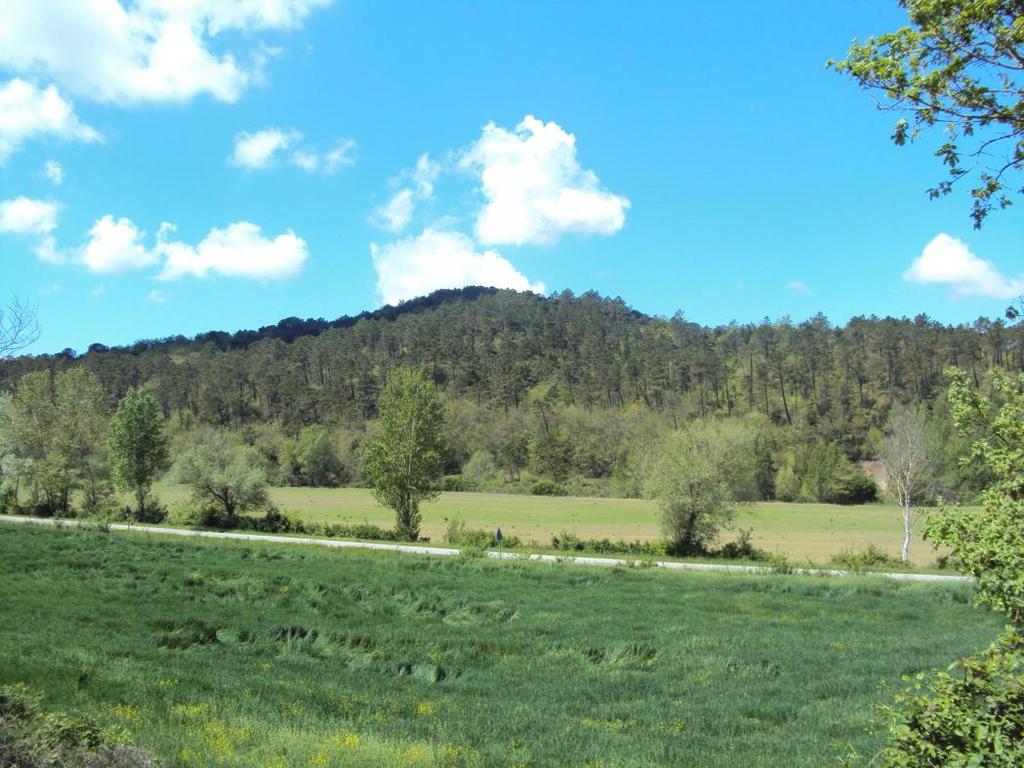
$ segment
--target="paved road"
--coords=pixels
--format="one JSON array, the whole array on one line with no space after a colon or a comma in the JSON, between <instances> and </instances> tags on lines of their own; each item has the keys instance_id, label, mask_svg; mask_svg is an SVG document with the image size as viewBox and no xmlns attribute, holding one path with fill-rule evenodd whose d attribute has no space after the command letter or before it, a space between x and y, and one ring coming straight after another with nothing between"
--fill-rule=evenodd
<instances>
[{"instance_id":1,"label":"paved road","mask_svg":"<svg viewBox=\"0 0 1024 768\"><path fill-rule=\"evenodd\" d=\"M110 524L110 530L137 533L275 543L311 545L335 548L350 548L438 556L457 556L461 554L460 549L374 542L365 542L320 538L212 531L122 524ZM615 567L639 564L647 565L647 561L583 556L563 556L544 554L506 553L500 556L508 560L516 559L549 562L565 562L580 565ZM697 571L749 574L768 574L774 571L770 567L666 561L655 561L653 566L670 570ZM872 573L871 575L902 581L950 583L972 583L972 577L910 573ZM51 518L0 515L0 522L42 525L81 526L84 522L73 520L55 520ZM795 568L790 573L813 576L843 576L858 575L848 571L831 569ZM485 556L495 559L499 558L499 552L486 551Z\"/></svg>"}]
</instances>

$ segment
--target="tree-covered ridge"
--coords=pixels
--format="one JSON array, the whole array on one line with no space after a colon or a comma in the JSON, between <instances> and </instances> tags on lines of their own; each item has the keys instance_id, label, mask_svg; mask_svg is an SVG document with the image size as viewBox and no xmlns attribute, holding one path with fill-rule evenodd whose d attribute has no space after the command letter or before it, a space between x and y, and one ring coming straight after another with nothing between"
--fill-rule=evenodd
<instances>
[{"instance_id":1,"label":"tree-covered ridge","mask_svg":"<svg viewBox=\"0 0 1024 768\"><path fill-rule=\"evenodd\" d=\"M5 388L26 371L82 365L95 374L112 397L121 398L132 385L152 388L167 416L232 426L268 420L295 428L314 423L351 423L371 416L385 374L397 364L421 365L447 395L509 411L539 400L591 408L620 408L635 403L688 415L762 413L780 424L809 426L837 436L854 436L873 424L894 401L930 401L943 392L942 368L956 364L978 380L991 366L1024 369L1024 330L981 318L972 325L945 326L922 315L909 319L855 317L842 327L832 326L822 314L798 324L786 319L706 328L678 315L668 319L641 315L619 300L566 292L549 298L509 291L468 289L442 292L399 307L332 322L290 319L256 332L202 334L191 341L179 338L108 349L95 345L79 358L66 354L18 358L0 363L0 380Z\"/></svg>"}]
</instances>

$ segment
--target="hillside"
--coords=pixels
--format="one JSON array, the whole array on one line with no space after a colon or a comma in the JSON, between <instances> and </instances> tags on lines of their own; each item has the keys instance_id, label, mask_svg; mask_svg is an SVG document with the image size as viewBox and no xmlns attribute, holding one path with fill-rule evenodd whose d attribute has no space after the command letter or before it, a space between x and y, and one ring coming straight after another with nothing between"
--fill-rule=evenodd
<instances>
[{"instance_id":1,"label":"hillside","mask_svg":"<svg viewBox=\"0 0 1024 768\"><path fill-rule=\"evenodd\" d=\"M203 333L193 339L175 337L110 348L95 344L79 357L70 353L17 358L0 363L0 389L11 389L25 372L83 366L96 375L114 404L131 386L152 389L171 425L184 430L207 424L242 431L250 442L263 443L272 463L280 459L277 439L294 438L307 425L322 424L342 435L340 452L349 482L358 477L358 439L374 416L376 399L386 373L396 365L423 366L449 402L449 472L463 471L475 453L490 473L516 481L524 469L539 477L606 480L623 474L630 448L647 436L695 417L757 417L776 431L775 446L818 440L837 444L854 461L871 456L871 432L884 426L894 403L922 403L942 411L945 366L959 365L981 383L991 366L1024 369L1024 328L981 318L972 325L947 326L920 315L912 319L857 317L838 327L820 315L798 324L785 319L707 328L678 315L668 319L644 315L616 299L566 293L549 297L484 288L443 291L397 306L332 321L287 319L256 331Z\"/></svg>"}]
</instances>

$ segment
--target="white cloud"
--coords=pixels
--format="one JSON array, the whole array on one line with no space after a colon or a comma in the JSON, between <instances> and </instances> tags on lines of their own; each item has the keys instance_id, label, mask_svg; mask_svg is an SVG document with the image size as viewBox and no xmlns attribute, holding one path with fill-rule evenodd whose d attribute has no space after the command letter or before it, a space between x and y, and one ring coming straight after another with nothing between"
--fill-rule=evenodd
<instances>
[{"instance_id":1,"label":"white cloud","mask_svg":"<svg viewBox=\"0 0 1024 768\"><path fill-rule=\"evenodd\" d=\"M278 155L294 147L288 159L289 163L309 173L313 173L322 168L325 173L333 174L341 167L353 164L355 159L350 155L356 144L353 140L343 139L331 150L322 155L307 146L299 146L303 139L303 134L295 129L268 128L254 133L243 132L236 135L234 149L229 161L234 164L250 170L266 169L272 165Z\"/></svg>"},{"instance_id":2,"label":"white cloud","mask_svg":"<svg viewBox=\"0 0 1024 768\"><path fill-rule=\"evenodd\" d=\"M813 289L803 282L798 280L795 280L787 283L786 288L790 291L802 295L809 295L813 294Z\"/></svg>"},{"instance_id":3,"label":"white cloud","mask_svg":"<svg viewBox=\"0 0 1024 768\"><path fill-rule=\"evenodd\" d=\"M138 229L132 221L126 218L115 219L109 214L97 220L89 232L89 239L80 251L79 258L89 270L95 273L112 273L149 266L157 261L158 255L143 245L144 232Z\"/></svg>"},{"instance_id":4,"label":"white cloud","mask_svg":"<svg viewBox=\"0 0 1024 768\"><path fill-rule=\"evenodd\" d=\"M261 228L255 224L243 221L230 224L225 229L214 229L196 246L166 239L174 228L168 224L161 225L156 251L166 259L159 280L171 280L187 275L202 277L213 275L259 279L280 279L297 275L308 254L306 243L291 230L271 240L263 236Z\"/></svg>"},{"instance_id":5,"label":"white cloud","mask_svg":"<svg viewBox=\"0 0 1024 768\"><path fill-rule=\"evenodd\" d=\"M1012 299L1024 294L1024 275L1013 278L1003 275L991 262L975 256L965 243L941 232L927 244L920 255L903 275L905 281L924 284L944 284L949 286L954 297L977 296L1000 299Z\"/></svg>"},{"instance_id":6,"label":"white cloud","mask_svg":"<svg viewBox=\"0 0 1024 768\"><path fill-rule=\"evenodd\" d=\"M242 132L236 136L234 149L230 159L232 163L250 170L254 170L266 168L274 161L275 155L287 149L301 139L301 134L293 129L287 131L275 128L269 128L253 133Z\"/></svg>"},{"instance_id":7,"label":"white cloud","mask_svg":"<svg viewBox=\"0 0 1024 768\"><path fill-rule=\"evenodd\" d=\"M434 186L442 170L441 165L434 161L425 153L419 157L413 169L406 169L399 176L392 180L392 184L400 184L404 181L406 186L401 186L383 205L377 207L371 216L371 222L377 226L395 233L401 232L409 223L414 215L417 203L432 199L434 194Z\"/></svg>"},{"instance_id":8,"label":"white cloud","mask_svg":"<svg viewBox=\"0 0 1024 768\"><path fill-rule=\"evenodd\" d=\"M58 207L54 202L33 199L22 196L11 200L0 201L0 232L24 235L45 235L50 233L56 228Z\"/></svg>"},{"instance_id":9,"label":"white cloud","mask_svg":"<svg viewBox=\"0 0 1024 768\"><path fill-rule=\"evenodd\" d=\"M512 132L490 123L484 127L481 137L460 156L460 168L479 174L481 190L486 200L476 219L476 236L483 244L553 244L565 233L611 235L624 226L629 200L602 189L598 178L592 171L583 169L577 160L575 137L553 122L547 123L528 115Z\"/></svg>"},{"instance_id":10,"label":"white cloud","mask_svg":"<svg viewBox=\"0 0 1024 768\"><path fill-rule=\"evenodd\" d=\"M164 303L169 299L168 295L160 290L155 289L150 291L146 298L149 302L161 304Z\"/></svg>"},{"instance_id":11,"label":"white cloud","mask_svg":"<svg viewBox=\"0 0 1024 768\"><path fill-rule=\"evenodd\" d=\"M39 136L49 136L65 140L90 142L99 140L100 136L94 129L81 122L74 112L73 106L61 96L56 87L52 85L42 89L27 81L16 78L0 85L0 165L4 162L28 140Z\"/></svg>"},{"instance_id":12,"label":"white cloud","mask_svg":"<svg viewBox=\"0 0 1024 768\"><path fill-rule=\"evenodd\" d=\"M259 64L266 56L258 46L249 66L238 62L238 51L212 51L212 39L225 31L249 33L265 30L296 29L314 9L329 5L332 0L136 0L127 4L117 0L5 0L0 6L0 66L24 73L44 75L70 91L93 100L123 104L153 101L186 101L201 93L226 102L234 102L248 85L259 78ZM230 44L247 38L240 35L229 39Z\"/></svg>"},{"instance_id":13,"label":"white cloud","mask_svg":"<svg viewBox=\"0 0 1024 768\"><path fill-rule=\"evenodd\" d=\"M340 168L355 164L355 159L353 153L357 145L355 141L351 139L341 139L335 146L324 155L324 171L329 174L333 174Z\"/></svg>"},{"instance_id":14,"label":"white cloud","mask_svg":"<svg viewBox=\"0 0 1024 768\"><path fill-rule=\"evenodd\" d=\"M419 157L412 172L412 180L418 196L422 199L429 199L433 196L435 183L440 175L442 169L441 165L430 158L429 154L425 153Z\"/></svg>"},{"instance_id":15,"label":"white cloud","mask_svg":"<svg viewBox=\"0 0 1024 768\"><path fill-rule=\"evenodd\" d=\"M320 161L318 156L314 153L304 150L296 150L291 157L291 161L293 164L309 173L313 173L317 170Z\"/></svg>"},{"instance_id":16,"label":"white cloud","mask_svg":"<svg viewBox=\"0 0 1024 768\"><path fill-rule=\"evenodd\" d=\"M415 208L414 190L410 188L401 188L385 204L375 209L372 219L376 225L393 232L400 232L407 226L413 215Z\"/></svg>"},{"instance_id":17,"label":"white cloud","mask_svg":"<svg viewBox=\"0 0 1024 768\"><path fill-rule=\"evenodd\" d=\"M34 252L40 260L51 263L60 263L64 261L64 255L58 250L53 233L57 225L58 205L54 202L33 199L22 196L11 200L0 201L0 233L12 234L35 239Z\"/></svg>"},{"instance_id":18,"label":"white cloud","mask_svg":"<svg viewBox=\"0 0 1024 768\"><path fill-rule=\"evenodd\" d=\"M64 173L62 165L58 162L51 160L44 163L44 174L49 181L56 186L62 185L64 178Z\"/></svg>"},{"instance_id":19,"label":"white cloud","mask_svg":"<svg viewBox=\"0 0 1024 768\"><path fill-rule=\"evenodd\" d=\"M462 233L428 229L416 237L412 237L382 246L371 244L371 253L378 278L377 288L384 304L393 304L425 294L437 289L479 285L545 292L543 283L532 283L507 260L495 251L477 252L472 240Z\"/></svg>"}]
</instances>

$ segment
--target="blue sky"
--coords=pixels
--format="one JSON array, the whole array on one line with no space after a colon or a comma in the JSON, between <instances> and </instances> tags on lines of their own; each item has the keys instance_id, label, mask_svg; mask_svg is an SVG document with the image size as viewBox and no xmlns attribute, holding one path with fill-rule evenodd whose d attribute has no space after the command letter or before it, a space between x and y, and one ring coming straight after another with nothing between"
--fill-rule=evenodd
<instances>
[{"instance_id":1,"label":"blue sky","mask_svg":"<svg viewBox=\"0 0 1024 768\"><path fill-rule=\"evenodd\" d=\"M887 139L896 116L875 111L871 96L824 67L856 38L891 29L905 21L896 2L738 4L567 2L365 2L341 0L7 0L0 9L0 288L37 302L43 335L31 351L41 352L215 329L253 328L291 315L336 318L449 284L487 283L548 291L595 289L645 311L713 324L787 315L799 320L822 310L836 323L858 314L929 315L949 323L1002 314L1010 296L1024 291L1021 217L1014 209L992 215L981 232L972 229L965 193L930 203L924 191L939 178L934 136L900 150Z\"/></svg>"}]
</instances>

